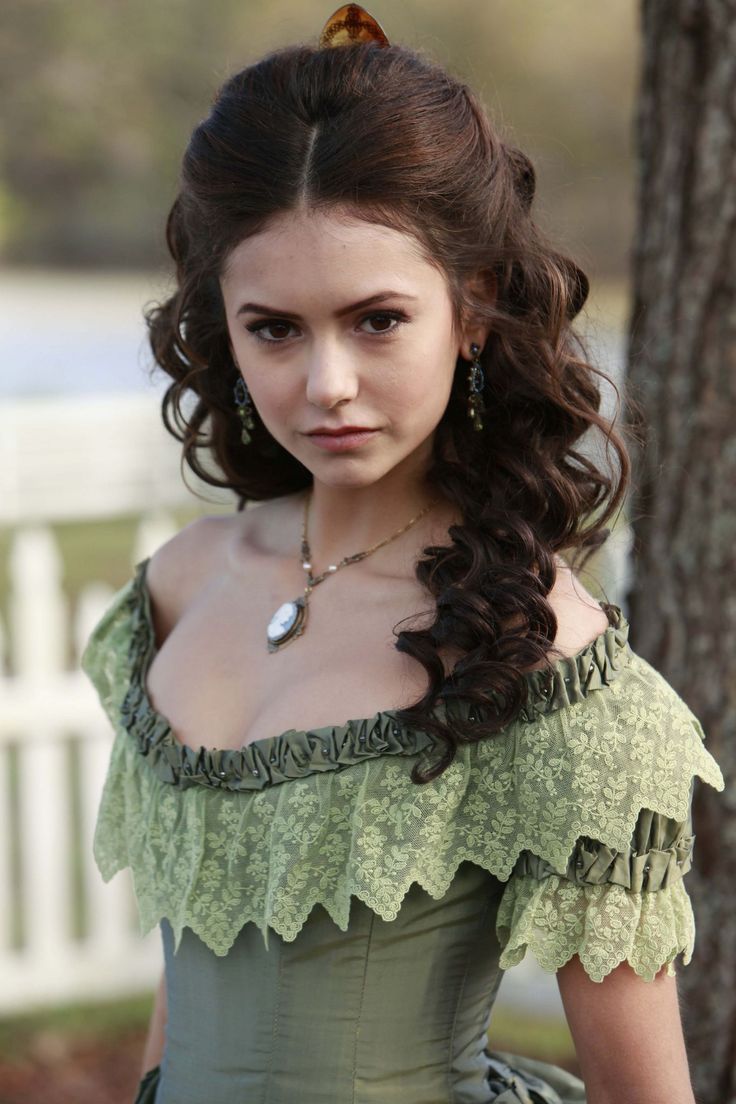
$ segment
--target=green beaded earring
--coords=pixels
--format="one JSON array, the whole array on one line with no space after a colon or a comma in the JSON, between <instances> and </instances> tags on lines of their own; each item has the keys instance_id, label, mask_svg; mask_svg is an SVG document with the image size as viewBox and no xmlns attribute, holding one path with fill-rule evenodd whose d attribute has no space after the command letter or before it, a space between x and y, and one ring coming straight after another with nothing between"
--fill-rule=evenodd
<instances>
[{"instance_id":1,"label":"green beaded earring","mask_svg":"<svg viewBox=\"0 0 736 1104\"><path fill-rule=\"evenodd\" d=\"M244 444L249 444L252 438L252 431L254 428L253 409L249 392L245 383L241 375L238 379L234 387L234 395L238 414L241 419L242 424L241 439Z\"/></svg>"},{"instance_id":2,"label":"green beaded earring","mask_svg":"<svg viewBox=\"0 0 736 1104\"><path fill-rule=\"evenodd\" d=\"M468 404L468 415L472 420L474 429L479 432L483 427L481 415L485 409L482 397L482 393L485 381L483 370L478 357L480 346L473 342L470 348L473 359L468 374L469 391Z\"/></svg>"}]
</instances>

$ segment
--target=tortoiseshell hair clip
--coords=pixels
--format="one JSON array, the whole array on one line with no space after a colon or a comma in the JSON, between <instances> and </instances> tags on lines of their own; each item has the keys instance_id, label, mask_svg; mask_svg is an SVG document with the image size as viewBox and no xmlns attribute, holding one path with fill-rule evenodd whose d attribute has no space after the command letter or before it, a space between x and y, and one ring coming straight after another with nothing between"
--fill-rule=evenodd
<instances>
[{"instance_id":1,"label":"tortoiseshell hair clip","mask_svg":"<svg viewBox=\"0 0 736 1104\"><path fill-rule=\"evenodd\" d=\"M360 43L375 42L383 48L389 45L388 38L378 22L362 7L356 4L350 4L339 7L327 20L322 30L318 44L320 48L335 47Z\"/></svg>"}]
</instances>

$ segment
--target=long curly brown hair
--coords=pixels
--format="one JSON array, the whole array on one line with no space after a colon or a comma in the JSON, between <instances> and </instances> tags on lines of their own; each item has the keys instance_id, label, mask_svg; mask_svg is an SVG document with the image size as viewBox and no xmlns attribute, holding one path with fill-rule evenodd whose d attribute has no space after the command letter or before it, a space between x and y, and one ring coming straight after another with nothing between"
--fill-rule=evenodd
<instances>
[{"instance_id":1,"label":"long curly brown hair","mask_svg":"<svg viewBox=\"0 0 736 1104\"><path fill-rule=\"evenodd\" d=\"M163 424L183 444L183 460L205 483L234 490L239 505L292 493L311 485L312 473L271 437L256 412L252 443L244 447L232 395L239 372L232 359L219 278L231 250L277 215L300 206L343 209L413 236L445 274L457 323L466 311L490 322L490 335L480 357L485 377L483 431L475 431L467 413L467 363L459 357L449 401L435 435L428 481L457 506L462 523L449 527L449 545L425 547L416 564L416 577L436 601L436 617L428 628L396 631L395 647L419 660L429 674L429 688L414 705L395 713L402 722L430 733L442 748L441 757L423 772L415 765L412 781L426 783L447 769L458 745L490 737L509 724L527 700L529 686L523 672L541 663L551 665L558 622L547 597L556 579L556 553L580 568L609 535L606 524L622 504L630 477L630 460L624 439L600 411L602 370L594 367L571 323L588 296L588 278L572 260L551 246L531 216L536 174L528 157L500 136L471 89L421 53L399 45L363 44L324 49L301 44L277 50L229 78L218 93L208 116L195 128L184 156L179 191L167 220L167 242L176 265L177 287L169 299L146 312L155 362L172 378L162 401ZM435 707L461 700L481 709L483 721L440 720ZM498 289L494 302L466 288L467 276L488 273ZM607 471L600 470L591 434L602 434ZM462 656L447 675L439 651L448 647Z\"/></svg>"}]
</instances>

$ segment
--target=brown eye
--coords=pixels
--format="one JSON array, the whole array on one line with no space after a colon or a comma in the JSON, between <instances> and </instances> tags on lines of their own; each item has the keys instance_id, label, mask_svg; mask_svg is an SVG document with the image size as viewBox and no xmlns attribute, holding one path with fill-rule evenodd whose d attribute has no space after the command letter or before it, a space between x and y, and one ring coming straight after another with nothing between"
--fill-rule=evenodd
<instances>
[{"instance_id":1,"label":"brown eye","mask_svg":"<svg viewBox=\"0 0 736 1104\"><path fill-rule=\"evenodd\" d=\"M408 321L408 317L402 312L384 312L372 314L364 318L363 322L370 321L372 325L377 321L380 323L395 323L395 325L381 325L378 329L373 331L376 336L385 334L386 335L390 334L398 330L400 324Z\"/></svg>"},{"instance_id":2,"label":"brown eye","mask_svg":"<svg viewBox=\"0 0 736 1104\"><path fill-rule=\"evenodd\" d=\"M265 343L275 344L280 343L289 335L284 334L268 337L261 336L262 331L269 330L288 330L292 324L284 320L265 320L245 327L250 332L256 334L259 340Z\"/></svg>"},{"instance_id":3,"label":"brown eye","mask_svg":"<svg viewBox=\"0 0 736 1104\"><path fill-rule=\"evenodd\" d=\"M279 329L282 333L276 333L275 335L277 339L280 337L282 338L288 335L283 331L288 331L289 327L287 323L272 323L269 328L274 328L277 332Z\"/></svg>"}]
</instances>

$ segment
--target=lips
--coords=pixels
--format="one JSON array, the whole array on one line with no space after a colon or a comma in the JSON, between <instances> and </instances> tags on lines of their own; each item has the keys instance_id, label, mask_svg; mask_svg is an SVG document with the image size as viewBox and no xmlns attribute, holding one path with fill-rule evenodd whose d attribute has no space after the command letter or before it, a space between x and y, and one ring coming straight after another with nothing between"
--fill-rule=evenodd
<instances>
[{"instance_id":1,"label":"lips","mask_svg":"<svg viewBox=\"0 0 736 1104\"><path fill-rule=\"evenodd\" d=\"M332 453L343 453L359 449L368 442L374 439L379 431L375 429L354 429L350 427L341 427L337 430L333 429L326 431L314 431L308 435L314 447Z\"/></svg>"},{"instance_id":2,"label":"lips","mask_svg":"<svg viewBox=\"0 0 736 1104\"><path fill-rule=\"evenodd\" d=\"M346 426L335 429L325 428L319 428L309 432L308 435L333 436L340 436L351 433L364 432L370 432L372 427L352 426Z\"/></svg>"}]
</instances>

